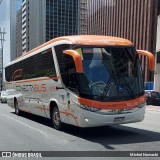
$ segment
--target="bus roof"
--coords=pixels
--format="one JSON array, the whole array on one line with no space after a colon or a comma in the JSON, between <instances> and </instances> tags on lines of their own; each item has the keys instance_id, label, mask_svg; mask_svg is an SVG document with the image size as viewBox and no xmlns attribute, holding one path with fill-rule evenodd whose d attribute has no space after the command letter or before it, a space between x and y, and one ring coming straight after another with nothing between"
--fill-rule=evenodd
<instances>
[{"instance_id":1,"label":"bus roof","mask_svg":"<svg viewBox=\"0 0 160 160\"><path fill-rule=\"evenodd\" d=\"M72 44L85 45L103 46L133 46L133 43L130 41L129 40L117 37L108 36L92 35L75 35L71 36L65 36L56 38L49 41L35 48L21 56L17 58L17 59L21 58L38 50L44 47L57 41L64 40L70 41Z\"/></svg>"}]
</instances>

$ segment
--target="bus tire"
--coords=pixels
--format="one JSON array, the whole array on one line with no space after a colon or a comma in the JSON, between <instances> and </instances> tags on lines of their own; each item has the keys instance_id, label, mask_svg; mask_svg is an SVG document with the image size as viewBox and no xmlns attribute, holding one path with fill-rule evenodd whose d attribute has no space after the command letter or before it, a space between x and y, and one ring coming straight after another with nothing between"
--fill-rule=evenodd
<instances>
[{"instance_id":1,"label":"bus tire","mask_svg":"<svg viewBox=\"0 0 160 160\"><path fill-rule=\"evenodd\" d=\"M62 122L61 122L59 110L57 106L56 106L52 108L51 117L53 127L57 130L61 130L62 128Z\"/></svg>"},{"instance_id":2,"label":"bus tire","mask_svg":"<svg viewBox=\"0 0 160 160\"><path fill-rule=\"evenodd\" d=\"M15 114L19 116L21 112L19 109L18 102L16 100L14 105L15 107Z\"/></svg>"}]
</instances>

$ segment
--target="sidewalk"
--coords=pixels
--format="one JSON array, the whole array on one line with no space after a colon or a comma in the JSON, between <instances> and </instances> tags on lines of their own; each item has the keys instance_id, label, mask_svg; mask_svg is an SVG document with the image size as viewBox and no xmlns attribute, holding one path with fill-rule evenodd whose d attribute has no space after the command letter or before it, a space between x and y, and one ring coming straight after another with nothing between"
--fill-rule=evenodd
<instances>
[{"instance_id":1,"label":"sidewalk","mask_svg":"<svg viewBox=\"0 0 160 160\"><path fill-rule=\"evenodd\" d=\"M160 112L160 106L147 105L146 108L146 110L152 111L156 111Z\"/></svg>"}]
</instances>

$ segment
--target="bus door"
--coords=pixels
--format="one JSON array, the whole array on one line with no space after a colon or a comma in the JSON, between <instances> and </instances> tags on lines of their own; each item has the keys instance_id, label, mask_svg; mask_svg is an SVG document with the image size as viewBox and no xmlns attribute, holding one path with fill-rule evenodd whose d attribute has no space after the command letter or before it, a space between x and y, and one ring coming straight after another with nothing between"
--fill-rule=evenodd
<instances>
[{"instance_id":1,"label":"bus door","mask_svg":"<svg viewBox=\"0 0 160 160\"><path fill-rule=\"evenodd\" d=\"M67 92L66 99L66 111L72 115L73 116L70 116L66 117L66 121L71 124L75 124L76 125L75 117L77 116L75 116L76 110L77 109L76 107L77 105L76 104L78 93L78 84L76 71L75 64L72 58L73 57L67 56L66 57L66 65L65 70L66 80L66 84L65 84L67 88L68 88L66 92Z\"/></svg>"}]
</instances>

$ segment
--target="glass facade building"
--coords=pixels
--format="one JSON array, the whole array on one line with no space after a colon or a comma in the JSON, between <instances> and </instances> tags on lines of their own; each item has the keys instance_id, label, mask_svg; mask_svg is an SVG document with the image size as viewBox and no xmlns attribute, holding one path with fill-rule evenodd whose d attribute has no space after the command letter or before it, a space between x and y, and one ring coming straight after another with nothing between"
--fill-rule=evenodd
<instances>
[{"instance_id":1,"label":"glass facade building","mask_svg":"<svg viewBox=\"0 0 160 160\"><path fill-rule=\"evenodd\" d=\"M17 15L21 7L22 1L23 0L11 0L10 3L10 43L11 53L10 51L11 55L11 61L15 59L16 59L16 29L17 31L16 26L17 28L16 24L17 20Z\"/></svg>"},{"instance_id":2,"label":"glass facade building","mask_svg":"<svg viewBox=\"0 0 160 160\"><path fill-rule=\"evenodd\" d=\"M20 47L22 48L17 48L17 51L21 51L22 49L22 53L17 53L18 56L25 53L42 44L54 38L62 36L75 35L79 34L80 32L80 9L81 5L80 4L81 0L23 0L22 3L22 39L22 46L20 45L16 47Z\"/></svg>"},{"instance_id":3,"label":"glass facade building","mask_svg":"<svg viewBox=\"0 0 160 160\"><path fill-rule=\"evenodd\" d=\"M157 24L158 4L158 0L138 0L140 1L134 0L88 0L88 34L101 35L113 36L120 37L128 39L133 42L136 47L136 49L140 49L147 50L155 54L156 50L156 42ZM148 69L148 59L143 56L142 58L141 56L142 66L145 74L144 75L146 81L153 81L154 74L153 72L151 73Z\"/></svg>"},{"instance_id":4,"label":"glass facade building","mask_svg":"<svg viewBox=\"0 0 160 160\"><path fill-rule=\"evenodd\" d=\"M71 35L77 35L79 32L79 0L46 0L46 41L48 41L56 37Z\"/></svg>"},{"instance_id":5,"label":"glass facade building","mask_svg":"<svg viewBox=\"0 0 160 160\"><path fill-rule=\"evenodd\" d=\"M80 15L79 13L80 17L80 34L82 35L86 35L87 33L87 24L88 14L87 13L88 9L87 6L88 8L87 4L87 0L80 0Z\"/></svg>"}]
</instances>

